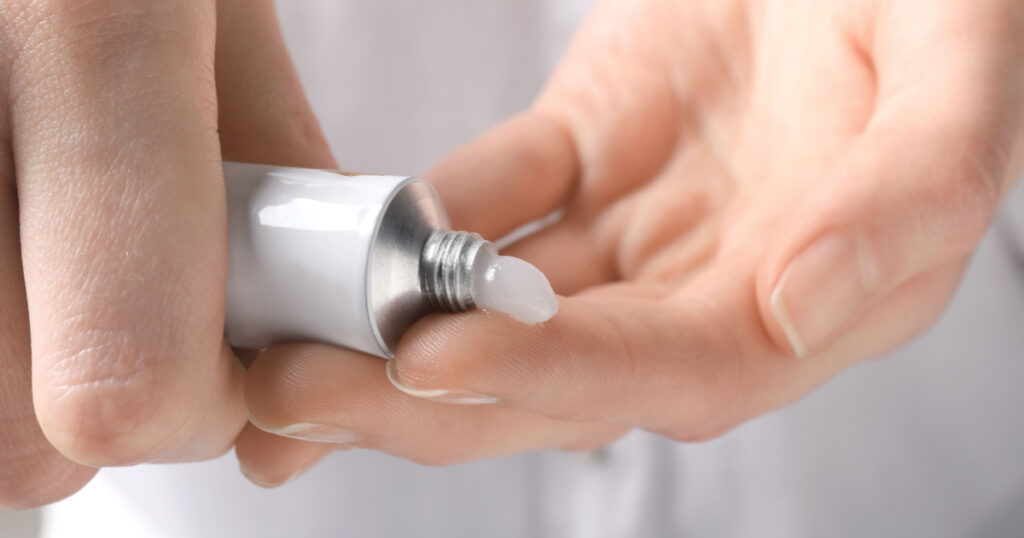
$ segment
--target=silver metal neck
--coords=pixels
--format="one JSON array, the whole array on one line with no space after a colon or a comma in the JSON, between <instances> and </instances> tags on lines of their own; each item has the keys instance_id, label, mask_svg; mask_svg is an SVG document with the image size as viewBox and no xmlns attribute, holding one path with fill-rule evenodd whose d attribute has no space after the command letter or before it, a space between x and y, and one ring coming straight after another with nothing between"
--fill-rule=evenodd
<instances>
[{"instance_id":1,"label":"silver metal neck","mask_svg":"<svg viewBox=\"0 0 1024 538\"><path fill-rule=\"evenodd\" d=\"M494 249L493 244L485 240L479 234L457 231L435 230L428 239L422 251L420 262L420 278L423 294L433 309L442 312L464 312L476 307L472 294L474 265L479 254L486 249Z\"/></svg>"},{"instance_id":2,"label":"silver metal neck","mask_svg":"<svg viewBox=\"0 0 1024 538\"><path fill-rule=\"evenodd\" d=\"M481 252L497 253L494 245L475 234L449 231L450 225L440 197L431 185L421 180L411 179L398 188L384 210L371 249L368 276L370 323L385 356L392 356L402 336L416 321L433 312L461 312L475 307L472 295L474 267Z\"/></svg>"}]
</instances>

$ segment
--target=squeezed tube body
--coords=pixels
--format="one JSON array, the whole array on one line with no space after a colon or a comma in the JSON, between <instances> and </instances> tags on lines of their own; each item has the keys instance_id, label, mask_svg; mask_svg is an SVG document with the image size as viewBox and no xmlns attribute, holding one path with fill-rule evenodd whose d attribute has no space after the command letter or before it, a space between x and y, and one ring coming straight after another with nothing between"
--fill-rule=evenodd
<instances>
[{"instance_id":1,"label":"squeezed tube body","mask_svg":"<svg viewBox=\"0 0 1024 538\"><path fill-rule=\"evenodd\" d=\"M348 175L327 171L233 163L225 163L230 238L225 332L232 346L258 349L286 341L319 341L389 358L403 332L418 319L436 308L424 291L423 275L441 272L423 268L421 261L428 242L450 226L437 192L427 183L411 177ZM469 246L494 248L476 235ZM462 288L447 291L458 294ZM473 305L460 304L460 310Z\"/></svg>"}]
</instances>

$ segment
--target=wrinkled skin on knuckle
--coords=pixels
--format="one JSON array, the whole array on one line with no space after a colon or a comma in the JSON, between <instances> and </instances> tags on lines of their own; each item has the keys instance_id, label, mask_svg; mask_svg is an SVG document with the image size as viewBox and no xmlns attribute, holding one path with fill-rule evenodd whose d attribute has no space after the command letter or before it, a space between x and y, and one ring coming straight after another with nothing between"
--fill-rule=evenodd
<instances>
[{"instance_id":1,"label":"wrinkled skin on knuckle","mask_svg":"<svg viewBox=\"0 0 1024 538\"><path fill-rule=\"evenodd\" d=\"M180 357L200 353L215 357L190 327L187 312L199 312L185 304L175 291L189 289L180 280L186 277L152 257L132 256L88 242L74 244L56 255L65 259L46 264L55 275L26 275L30 284L34 279L35 301L42 304L32 317L32 345L36 410L45 432L59 449L73 459L87 463L121 464L147 458L196 415L187 381L204 372L187 370ZM162 286L152 287L152 279L160 280ZM133 234L145 233L138 226Z\"/></svg>"},{"instance_id":2,"label":"wrinkled skin on knuckle","mask_svg":"<svg viewBox=\"0 0 1024 538\"><path fill-rule=\"evenodd\" d=\"M39 422L50 441L62 453L73 460L90 465L123 465L148 461L170 446L188 424L194 414L187 407L183 408L182 387L171 386L161 374L163 369L147 365L172 360L165 355L132 344L133 337L115 334L94 336L88 344L80 343L70 345L50 357L53 365L42 383L37 383L34 397Z\"/></svg>"}]
</instances>

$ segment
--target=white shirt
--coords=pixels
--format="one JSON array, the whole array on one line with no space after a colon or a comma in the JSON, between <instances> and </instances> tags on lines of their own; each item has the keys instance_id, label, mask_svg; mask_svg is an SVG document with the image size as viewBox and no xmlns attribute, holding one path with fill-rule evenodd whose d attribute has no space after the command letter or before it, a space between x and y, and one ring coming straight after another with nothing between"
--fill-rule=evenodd
<instances>
[{"instance_id":1,"label":"white shirt","mask_svg":"<svg viewBox=\"0 0 1024 538\"><path fill-rule=\"evenodd\" d=\"M303 478L271 492L242 479L232 455L207 463L103 470L81 493L44 510L44 537L57 538L90 536L123 537L435 536L440 537L636 537L1005 536L1024 528L1024 428L1020 417L1024 398L1024 190L1018 189L999 225L986 238L950 310L928 334L887 359L857 366L796 404L749 423L713 442L684 446L638 431L596 454L538 453L445 468L427 468L371 451L337 452ZM341 164L349 169L417 174L455 146L504 117L523 109L539 90L588 5L584 0L430 1L291 0L278 3L285 32L312 101Z\"/></svg>"}]
</instances>

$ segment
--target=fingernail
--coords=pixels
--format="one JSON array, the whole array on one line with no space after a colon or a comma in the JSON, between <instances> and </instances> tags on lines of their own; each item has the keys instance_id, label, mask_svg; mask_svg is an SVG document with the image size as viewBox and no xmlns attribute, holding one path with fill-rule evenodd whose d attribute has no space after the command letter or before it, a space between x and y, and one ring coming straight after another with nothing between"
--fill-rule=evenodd
<instances>
[{"instance_id":1,"label":"fingernail","mask_svg":"<svg viewBox=\"0 0 1024 538\"><path fill-rule=\"evenodd\" d=\"M445 403L463 405L483 405L500 403L498 398L469 391L459 390L431 389L417 389L404 384L399 378L395 368L395 360L388 360L386 367L386 373L389 380L397 389L409 395L420 398Z\"/></svg>"},{"instance_id":2,"label":"fingernail","mask_svg":"<svg viewBox=\"0 0 1024 538\"><path fill-rule=\"evenodd\" d=\"M879 280L878 268L870 246L862 236L842 233L830 235L820 239L794 258L784 271L771 297L771 310L798 357L804 357L824 344L854 316L867 303Z\"/></svg>"},{"instance_id":3,"label":"fingernail","mask_svg":"<svg viewBox=\"0 0 1024 538\"><path fill-rule=\"evenodd\" d=\"M363 435L356 431L329 425L306 423L298 423L281 428L266 431L282 436L307 441L345 445L356 445L363 441Z\"/></svg>"}]
</instances>

